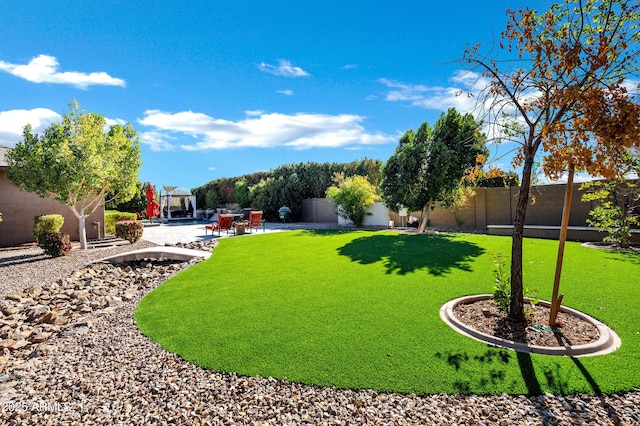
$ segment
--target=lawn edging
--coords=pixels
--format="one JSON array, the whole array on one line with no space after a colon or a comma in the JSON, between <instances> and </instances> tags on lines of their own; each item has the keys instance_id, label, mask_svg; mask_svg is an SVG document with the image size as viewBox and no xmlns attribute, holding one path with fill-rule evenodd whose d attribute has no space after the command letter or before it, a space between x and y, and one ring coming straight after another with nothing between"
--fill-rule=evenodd
<instances>
[{"instance_id":1,"label":"lawn edging","mask_svg":"<svg viewBox=\"0 0 640 426\"><path fill-rule=\"evenodd\" d=\"M615 351L622 346L621 339L610 327L586 314L568 307L561 305L560 311L577 317L591 324L597 328L600 336L596 342L580 345L568 345L555 347L532 345L516 342L498 337L479 331L459 320L452 312L457 305L494 298L489 294L481 294L461 297L447 302L440 310L440 317L454 330L466 336L478 341L491 344L497 347L509 349L519 352L555 356L568 356L573 357L605 355ZM538 304L549 308L552 303L539 299Z\"/></svg>"}]
</instances>

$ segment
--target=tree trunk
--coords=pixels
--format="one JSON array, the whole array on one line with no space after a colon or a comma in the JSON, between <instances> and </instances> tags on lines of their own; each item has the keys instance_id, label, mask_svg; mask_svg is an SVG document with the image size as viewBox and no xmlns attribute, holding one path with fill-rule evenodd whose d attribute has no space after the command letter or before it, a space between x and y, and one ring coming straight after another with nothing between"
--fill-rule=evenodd
<instances>
[{"instance_id":1,"label":"tree trunk","mask_svg":"<svg viewBox=\"0 0 640 426\"><path fill-rule=\"evenodd\" d=\"M421 216L421 220L418 228L418 232L420 233L424 232L427 226L428 221L433 201L431 199L428 204L423 208Z\"/></svg>"},{"instance_id":2,"label":"tree trunk","mask_svg":"<svg viewBox=\"0 0 640 426\"><path fill-rule=\"evenodd\" d=\"M533 163L533 156L525 158L522 176L522 180L518 196L513 228L511 262L511 294L509 316L510 320L519 321L524 321L524 301L522 271L523 233L530 191L531 176Z\"/></svg>"},{"instance_id":3,"label":"tree trunk","mask_svg":"<svg viewBox=\"0 0 640 426\"><path fill-rule=\"evenodd\" d=\"M78 220L79 240L81 249L86 250L87 248L86 229L86 225L85 220L87 216L83 207L79 211L73 206L69 206L71 210L74 214Z\"/></svg>"},{"instance_id":4,"label":"tree trunk","mask_svg":"<svg viewBox=\"0 0 640 426\"><path fill-rule=\"evenodd\" d=\"M86 250L87 248L86 227L86 220L85 222L86 217L82 212L79 219L79 236L81 249Z\"/></svg>"}]
</instances>

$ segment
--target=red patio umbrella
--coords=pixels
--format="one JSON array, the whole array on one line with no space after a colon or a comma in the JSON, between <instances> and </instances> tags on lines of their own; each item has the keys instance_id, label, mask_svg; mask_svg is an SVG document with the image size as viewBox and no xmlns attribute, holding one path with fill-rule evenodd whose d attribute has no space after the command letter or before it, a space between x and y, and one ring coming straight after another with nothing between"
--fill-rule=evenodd
<instances>
[{"instance_id":1,"label":"red patio umbrella","mask_svg":"<svg viewBox=\"0 0 640 426\"><path fill-rule=\"evenodd\" d=\"M148 204L147 207L146 214L148 218L157 217L160 215L159 209L159 205L155 199L154 190L150 183L147 186L147 190L146 192Z\"/></svg>"}]
</instances>

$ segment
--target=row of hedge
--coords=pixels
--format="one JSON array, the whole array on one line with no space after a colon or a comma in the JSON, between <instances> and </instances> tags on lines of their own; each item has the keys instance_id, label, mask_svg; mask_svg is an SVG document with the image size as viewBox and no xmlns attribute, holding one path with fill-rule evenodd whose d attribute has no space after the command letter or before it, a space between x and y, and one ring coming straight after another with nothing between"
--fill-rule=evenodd
<instances>
[{"instance_id":1,"label":"row of hedge","mask_svg":"<svg viewBox=\"0 0 640 426\"><path fill-rule=\"evenodd\" d=\"M197 208L202 209L237 203L243 208L250 207L264 211L265 217L270 220L277 220L279 208L286 205L290 208L294 219L300 217L302 212L302 201L305 199L325 197L327 189L334 184L334 177L338 174L342 174L345 178L357 175L364 176L373 185L377 187L382 179L382 161L376 160L364 159L348 163L317 163L313 162L284 165L268 172L260 172L238 177L217 179L199 187L191 189L191 193L197 196Z\"/></svg>"}]
</instances>

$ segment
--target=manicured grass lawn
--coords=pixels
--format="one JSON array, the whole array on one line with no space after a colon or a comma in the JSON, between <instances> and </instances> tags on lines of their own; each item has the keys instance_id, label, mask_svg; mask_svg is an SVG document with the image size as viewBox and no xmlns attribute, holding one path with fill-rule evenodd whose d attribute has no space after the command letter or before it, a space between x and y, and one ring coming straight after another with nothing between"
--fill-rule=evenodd
<instances>
[{"instance_id":1,"label":"manicured grass lawn","mask_svg":"<svg viewBox=\"0 0 640 426\"><path fill-rule=\"evenodd\" d=\"M640 255L616 253L581 247L578 243L567 243L561 291L566 305L589 314L611 326L622 339L622 347L612 354L595 357L570 358L520 354L479 343L453 331L438 316L443 303L466 294L492 293L493 277L490 254L500 252L509 255L511 238L469 234L406 235L391 231L368 232L297 231L221 240L210 259L185 270L147 295L136 308L135 319L143 333L169 350L194 363L213 370L288 379L297 382L344 388L362 388L420 394L443 393L558 393L626 391L640 386ZM527 239L524 250L524 280L529 291L548 301L552 289L557 241Z\"/></svg>"}]
</instances>

